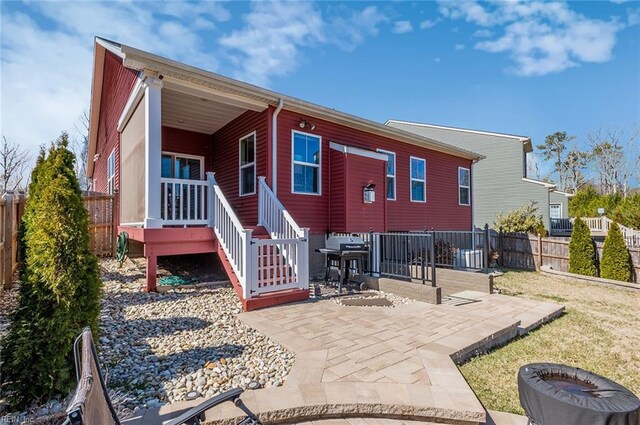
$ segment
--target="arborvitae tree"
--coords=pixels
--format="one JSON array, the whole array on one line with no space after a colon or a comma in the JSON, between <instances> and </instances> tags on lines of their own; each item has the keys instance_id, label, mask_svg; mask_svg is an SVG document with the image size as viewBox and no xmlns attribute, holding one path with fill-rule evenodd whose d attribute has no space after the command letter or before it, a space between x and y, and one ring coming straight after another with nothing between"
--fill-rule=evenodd
<instances>
[{"instance_id":1,"label":"arborvitae tree","mask_svg":"<svg viewBox=\"0 0 640 425\"><path fill-rule=\"evenodd\" d=\"M570 264L569 268L569 272L588 276L597 276L597 268L594 244L588 227L581 218L576 218L573 224L573 228L569 245Z\"/></svg>"},{"instance_id":2,"label":"arborvitae tree","mask_svg":"<svg viewBox=\"0 0 640 425\"><path fill-rule=\"evenodd\" d=\"M41 155L34 171L22 227L24 245L19 306L12 316L12 321L8 334L2 342L2 374L0 383L3 391L14 408L23 408L31 404L69 391L73 382L73 364L72 345L74 337L87 325L96 333L99 310L100 284L97 259L89 249L88 215L84 206L79 185L74 170L74 156L68 149L68 136L64 132L46 156Z\"/></svg>"},{"instance_id":3,"label":"arborvitae tree","mask_svg":"<svg viewBox=\"0 0 640 425\"><path fill-rule=\"evenodd\" d=\"M623 235L617 223L614 222L611 227L605 240L602 255L600 266L600 275L604 278L628 282L631 280L631 260L629 252L625 243Z\"/></svg>"}]
</instances>

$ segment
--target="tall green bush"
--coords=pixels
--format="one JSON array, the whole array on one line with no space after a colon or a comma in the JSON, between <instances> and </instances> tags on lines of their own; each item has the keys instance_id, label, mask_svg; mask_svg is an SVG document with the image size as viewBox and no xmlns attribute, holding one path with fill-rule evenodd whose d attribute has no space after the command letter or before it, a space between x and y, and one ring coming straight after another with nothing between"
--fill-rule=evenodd
<instances>
[{"instance_id":1,"label":"tall green bush","mask_svg":"<svg viewBox=\"0 0 640 425\"><path fill-rule=\"evenodd\" d=\"M569 245L569 272L589 276L597 276L597 268L595 247L588 227L582 219L576 218L573 224L573 228Z\"/></svg>"},{"instance_id":2,"label":"tall green bush","mask_svg":"<svg viewBox=\"0 0 640 425\"><path fill-rule=\"evenodd\" d=\"M547 231L543 222L542 215L538 214L538 209L535 201L531 201L530 203L510 212L498 214L494 226L495 229L502 229L502 231L510 233L525 233L546 235Z\"/></svg>"},{"instance_id":3,"label":"tall green bush","mask_svg":"<svg viewBox=\"0 0 640 425\"><path fill-rule=\"evenodd\" d=\"M625 243L623 235L617 223L613 223L608 233L604 243L600 265L600 277L627 282L631 280L631 261L630 254Z\"/></svg>"},{"instance_id":4,"label":"tall green bush","mask_svg":"<svg viewBox=\"0 0 640 425\"><path fill-rule=\"evenodd\" d=\"M2 373L0 384L13 408L23 408L31 404L69 391L73 382L73 366L72 345L74 337L87 325L97 334L100 291L100 283L97 259L89 249L88 217L74 170L74 157L68 148L68 136L64 132L46 156L42 153L34 170L22 225L23 255L24 266L20 273L21 283L19 306L12 316L12 321L8 334L2 342Z\"/></svg>"}]
</instances>

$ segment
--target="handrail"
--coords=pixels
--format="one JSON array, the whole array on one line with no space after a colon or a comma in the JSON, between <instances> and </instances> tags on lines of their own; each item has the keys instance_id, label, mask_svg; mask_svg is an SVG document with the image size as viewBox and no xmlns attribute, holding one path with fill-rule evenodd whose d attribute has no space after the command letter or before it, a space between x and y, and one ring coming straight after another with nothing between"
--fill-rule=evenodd
<instances>
[{"instance_id":1,"label":"handrail","mask_svg":"<svg viewBox=\"0 0 640 425\"><path fill-rule=\"evenodd\" d=\"M161 217L166 224L173 225L202 225L208 222L207 211L205 207L205 196L207 189L207 181L201 180L194 180L162 177L160 181L161 183Z\"/></svg>"},{"instance_id":2,"label":"handrail","mask_svg":"<svg viewBox=\"0 0 640 425\"><path fill-rule=\"evenodd\" d=\"M263 225L275 238L305 237L305 229L301 228L295 221L291 215L267 184L264 176L258 177L259 189L259 215L258 220L260 225ZM290 227L292 232L278 231L277 224L279 218L281 224L285 224Z\"/></svg>"},{"instance_id":3,"label":"handrail","mask_svg":"<svg viewBox=\"0 0 640 425\"><path fill-rule=\"evenodd\" d=\"M217 183L214 174L209 172L207 175L207 180L210 190L209 204L211 213L209 214L209 218L210 225L213 229L220 245L223 249L231 266L243 289L243 294L245 299L249 298L249 290L247 282L251 282L251 274L254 267L254 263L250 258L251 256L250 249L252 237L252 230L244 228Z\"/></svg>"}]
</instances>

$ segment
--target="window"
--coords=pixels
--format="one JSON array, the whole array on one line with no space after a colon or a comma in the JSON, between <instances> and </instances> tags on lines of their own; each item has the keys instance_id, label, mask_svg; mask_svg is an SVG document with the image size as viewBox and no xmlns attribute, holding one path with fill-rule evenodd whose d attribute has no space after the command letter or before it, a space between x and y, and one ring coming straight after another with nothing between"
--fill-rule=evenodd
<instances>
[{"instance_id":1,"label":"window","mask_svg":"<svg viewBox=\"0 0 640 425\"><path fill-rule=\"evenodd\" d=\"M390 200L396 200L396 156L394 152L378 149L378 152L385 153L388 157L386 175L387 199Z\"/></svg>"},{"instance_id":2,"label":"window","mask_svg":"<svg viewBox=\"0 0 640 425\"><path fill-rule=\"evenodd\" d=\"M411 202L426 202L426 161L420 158L412 157L410 159L411 194Z\"/></svg>"},{"instance_id":3,"label":"window","mask_svg":"<svg viewBox=\"0 0 640 425\"><path fill-rule=\"evenodd\" d=\"M111 153L108 158L107 165L107 178L108 194L114 194L115 190L115 148Z\"/></svg>"},{"instance_id":4,"label":"window","mask_svg":"<svg viewBox=\"0 0 640 425\"><path fill-rule=\"evenodd\" d=\"M470 170L466 168L458 167L458 177L459 205L470 205Z\"/></svg>"},{"instance_id":5,"label":"window","mask_svg":"<svg viewBox=\"0 0 640 425\"><path fill-rule=\"evenodd\" d=\"M256 132L255 132L243 137L239 141L239 192L240 196L255 194L256 178Z\"/></svg>"},{"instance_id":6,"label":"window","mask_svg":"<svg viewBox=\"0 0 640 425\"><path fill-rule=\"evenodd\" d=\"M293 157L292 184L292 192L300 194L312 194L319 195L321 192L321 137L296 131L292 131L292 153Z\"/></svg>"},{"instance_id":7,"label":"window","mask_svg":"<svg viewBox=\"0 0 640 425\"><path fill-rule=\"evenodd\" d=\"M203 180L203 169L202 165L203 159L202 157L192 156L183 154L165 153L162 154L161 173L161 177L166 178L170 178L194 180Z\"/></svg>"},{"instance_id":8,"label":"window","mask_svg":"<svg viewBox=\"0 0 640 425\"><path fill-rule=\"evenodd\" d=\"M562 209L562 205L560 204L551 204L550 207L550 218L553 219L559 219L563 218Z\"/></svg>"}]
</instances>

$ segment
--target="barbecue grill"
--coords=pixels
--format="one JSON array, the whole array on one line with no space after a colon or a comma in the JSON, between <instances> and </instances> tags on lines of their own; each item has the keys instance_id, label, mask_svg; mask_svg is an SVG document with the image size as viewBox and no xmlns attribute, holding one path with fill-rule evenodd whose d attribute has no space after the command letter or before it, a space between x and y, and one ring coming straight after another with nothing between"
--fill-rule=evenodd
<instances>
[{"instance_id":1,"label":"barbecue grill","mask_svg":"<svg viewBox=\"0 0 640 425\"><path fill-rule=\"evenodd\" d=\"M336 267L338 271L338 293L341 293L343 283L348 286L352 281L350 278L350 270L355 269L358 275L358 280L354 282L362 288L364 285L362 277L364 273L364 260L369 254L368 246L362 237L353 235L349 236L331 236L327 239L325 248L317 251L326 255L326 262L325 283L329 282L331 268Z\"/></svg>"}]
</instances>

